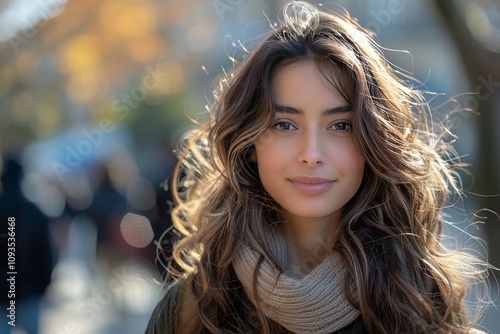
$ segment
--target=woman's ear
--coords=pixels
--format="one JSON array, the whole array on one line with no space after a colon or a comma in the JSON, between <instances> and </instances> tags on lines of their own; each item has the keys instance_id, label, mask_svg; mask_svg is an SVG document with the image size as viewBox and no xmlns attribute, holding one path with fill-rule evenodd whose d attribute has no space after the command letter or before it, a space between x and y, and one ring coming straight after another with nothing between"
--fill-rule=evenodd
<instances>
[{"instance_id":1,"label":"woman's ear","mask_svg":"<svg viewBox=\"0 0 500 334\"><path fill-rule=\"evenodd\" d=\"M250 147L246 153L245 156L245 162L249 170L252 175L258 178L258 173L257 158L256 154L255 147Z\"/></svg>"},{"instance_id":2,"label":"woman's ear","mask_svg":"<svg viewBox=\"0 0 500 334\"><path fill-rule=\"evenodd\" d=\"M249 153L249 157L250 161L255 162L253 163L257 163L257 158L255 148L252 148Z\"/></svg>"}]
</instances>

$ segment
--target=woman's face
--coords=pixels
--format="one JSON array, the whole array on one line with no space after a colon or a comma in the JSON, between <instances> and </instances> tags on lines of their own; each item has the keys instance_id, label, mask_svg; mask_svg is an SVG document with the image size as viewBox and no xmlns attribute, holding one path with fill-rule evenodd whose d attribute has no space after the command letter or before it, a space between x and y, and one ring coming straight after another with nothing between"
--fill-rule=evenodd
<instances>
[{"instance_id":1,"label":"woman's face","mask_svg":"<svg viewBox=\"0 0 500 334\"><path fill-rule=\"evenodd\" d=\"M329 222L338 222L344 205L354 196L360 186L363 177L365 160L353 144L351 129L352 113L347 102L318 71L313 61L301 61L278 68L271 80L272 95L275 102L276 114L272 126L255 142L256 158L260 179L267 193L281 206L283 213L288 220L321 220Z\"/></svg>"}]
</instances>

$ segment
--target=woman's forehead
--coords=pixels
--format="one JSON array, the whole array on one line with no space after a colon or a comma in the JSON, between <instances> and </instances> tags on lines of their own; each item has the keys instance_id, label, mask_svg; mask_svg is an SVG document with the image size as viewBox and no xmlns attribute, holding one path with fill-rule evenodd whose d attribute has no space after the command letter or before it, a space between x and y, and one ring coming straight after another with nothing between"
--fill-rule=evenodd
<instances>
[{"instance_id":1,"label":"woman's forehead","mask_svg":"<svg viewBox=\"0 0 500 334\"><path fill-rule=\"evenodd\" d=\"M327 115L331 115L333 110L337 111L350 105L343 97L335 87L320 73L319 69L312 60L293 63L283 67L276 72L271 85L271 92L275 109L292 114L302 114L312 111Z\"/></svg>"},{"instance_id":2,"label":"woman's forehead","mask_svg":"<svg viewBox=\"0 0 500 334\"><path fill-rule=\"evenodd\" d=\"M295 86L296 90L306 81L316 80L321 82L321 85L337 96L338 99L346 101L342 104L351 104L354 93L354 85L349 75L346 74L347 69L341 70L342 66L332 61L319 61L313 57L309 58L293 60L294 61L284 62L276 67L271 75L270 81L271 85L271 95L274 101L278 95L276 91L279 82L279 88ZM310 96L315 96L314 91L312 91ZM308 85L305 85L307 90Z\"/></svg>"}]
</instances>

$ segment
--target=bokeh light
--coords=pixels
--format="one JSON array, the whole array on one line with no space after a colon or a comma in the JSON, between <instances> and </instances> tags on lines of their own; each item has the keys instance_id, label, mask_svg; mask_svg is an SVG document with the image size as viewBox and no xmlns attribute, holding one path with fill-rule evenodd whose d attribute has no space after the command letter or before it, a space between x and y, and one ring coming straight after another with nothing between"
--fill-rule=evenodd
<instances>
[{"instance_id":1,"label":"bokeh light","mask_svg":"<svg viewBox=\"0 0 500 334\"><path fill-rule=\"evenodd\" d=\"M125 241L129 244L134 247L141 248L145 247L153 241L154 235L151 225L150 221L144 216L132 213L127 213L123 218L120 225L120 229L123 237Z\"/></svg>"}]
</instances>

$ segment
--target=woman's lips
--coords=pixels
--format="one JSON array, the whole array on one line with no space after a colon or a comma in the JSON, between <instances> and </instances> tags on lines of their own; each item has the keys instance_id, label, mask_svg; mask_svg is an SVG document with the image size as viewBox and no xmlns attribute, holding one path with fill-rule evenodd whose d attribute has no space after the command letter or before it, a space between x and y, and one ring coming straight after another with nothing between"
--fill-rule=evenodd
<instances>
[{"instance_id":1,"label":"woman's lips","mask_svg":"<svg viewBox=\"0 0 500 334\"><path fill-rule=\"evenodd\" d=\"M317 177L297 177L288 179L295 188L301 192L308 195L318 195L323 193L329 190L333 185L335 181L333 180Z\"/></svg>"}]
</instances>

